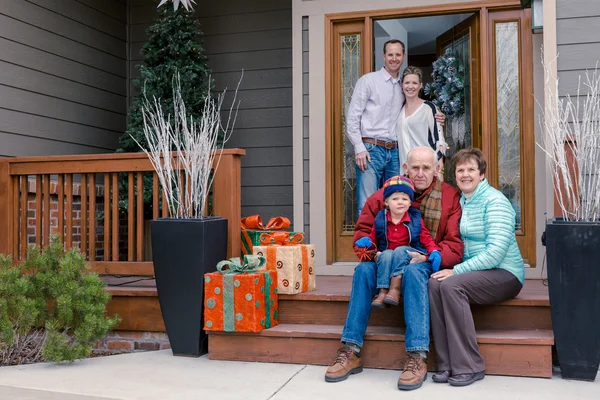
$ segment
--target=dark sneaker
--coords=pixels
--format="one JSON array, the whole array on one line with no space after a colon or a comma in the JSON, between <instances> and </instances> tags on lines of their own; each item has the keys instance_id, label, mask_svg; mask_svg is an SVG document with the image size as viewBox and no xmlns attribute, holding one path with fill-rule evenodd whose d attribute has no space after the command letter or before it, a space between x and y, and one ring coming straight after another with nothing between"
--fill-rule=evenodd
<instances>
[{"instance_id":1,"label":"dark sneaker","mask_svg":"<svg viewBox=\"0 0 600 400\"><path fill-rule=\"evenodd\" d=\"M445 370L447 371L440 371L432 375L432 380L437 383L448 383L448 380L451 375L450 371Z\"/></svg>"},{"instance_id":2,"label":"dark sneaker","mask_svg":"<svg viewBox=\"0 0 600 400\"><path fill-rule=\"evenodd\" d=\"M363 371L363 363L361 358L352 350L346 347L342 347L338 349L336 358L334 362L327 370L325 376L325 382L339 382L347 379L350 375L359 373Z\"/></svg>"},{"instance_id":3,"label":"dark sneaker","mask_svg":"<svg viewBox=\"0 0 600 400\"><path fill-rule=\"evenodd\" d=\"M484 379L485 375L485 370L480 372L474 373L470 373L453 375L448 379L448 383L452 386L466 386L470 385L476 381Z\"/></svg>"},{"instance_id":4,"label":"dark sneaker","mask_svg":"<svg viewBox=\"0 0 600 400\"><path fill-rule=\"evenodd\" d=\"M408 353L406 362L403 371L398 380L398 389L403 390L414 390L420 388L427 377L427 366L426 359L414 354Z\"/></svg>"}]
</instances>

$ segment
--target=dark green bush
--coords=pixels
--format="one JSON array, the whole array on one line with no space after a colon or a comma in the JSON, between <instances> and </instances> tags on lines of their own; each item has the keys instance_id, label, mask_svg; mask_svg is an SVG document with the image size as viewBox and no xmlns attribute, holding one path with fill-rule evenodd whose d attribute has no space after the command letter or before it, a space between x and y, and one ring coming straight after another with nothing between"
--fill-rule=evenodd
<instances>
[{"instance_id":1,"label":"dark green bush","mask_svg":"<svg viewBox=\"0 0 600 400\"><path fill-rule=\"evenodd\" d=\"M86 272L88 265L84 254L75 248L65 252L62 242L58 237L54 237L46 248L30 247L25 263L15 264L10 257L0 255L0 365L14 365L41 361L68 362L87 357L91 352L94 344L116 326L120 321L120 317L106 318L105 313L106 305L112 296L105 290L105 284L97 274Z\"/></svg>"}]
</instances>

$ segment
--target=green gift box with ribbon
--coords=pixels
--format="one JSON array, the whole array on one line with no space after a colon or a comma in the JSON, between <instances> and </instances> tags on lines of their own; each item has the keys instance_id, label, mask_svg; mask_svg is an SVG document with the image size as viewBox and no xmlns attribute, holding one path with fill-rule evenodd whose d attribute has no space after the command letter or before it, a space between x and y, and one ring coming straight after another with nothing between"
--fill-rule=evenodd
<instances>
[{"instance_id":1,"label":"green gift box with ribbon","mask_svg":"<svg viewBox=\"0 0 600 400\"><path fill-rule=\"evenodd\" d=\"M244 256L241 260L237 258L221 261L217 266L217 272L205 274L204 329L209 331L248 332L257 332L278 325L278 319L277 272L262 269L266 261L264 257L256 256Z\"/></svg>"},{"instance_id":2,"label":"green gift box with ribbon","mask_svg":"<svg viewBox=\"0 0 600 400\"><path fill-rule=\"evenodd\" d=\"M254 215L241 219L241 245L242 255L249 255L253 254L253 247L259 245L282 244L285 242L288 244L300 244L304 243L304 234L301 232L293 232L283 231L290 227L290 220L284 217L272 217L266 225L262 223L262 218L258 215Z\"/></svg>"}]
</instances>

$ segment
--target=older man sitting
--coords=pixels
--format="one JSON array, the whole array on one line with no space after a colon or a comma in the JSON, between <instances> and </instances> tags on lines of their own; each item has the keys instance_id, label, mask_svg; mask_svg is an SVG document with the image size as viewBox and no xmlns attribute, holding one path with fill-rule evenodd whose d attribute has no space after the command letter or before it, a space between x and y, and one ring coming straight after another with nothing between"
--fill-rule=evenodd
<instances>
[{"instance_id":1,"label":"older man sitting","mask_svg":"<svg viewBox=\"0 0 600 400\"><path fill-rule=\"evenodd\" d=\"M461 212L459 192L451 186L436 179L439 168L436 154L430 147L416 147L408 155L407 162L402 167L415 186L415 199L412 206L420 210L424 221L436 244L441 248L442 260L441 268L451 268L462 260L463 252L463 244L459 230ZM406 268L402 280L391 281L390 290L400 290L404 298L404 315L406 327L405 340L407 358L403 371L398 380L398 388L402 390L411 390L420 388L427 375L426 355L429 350L429 335L430 327L428 289L427 285L432 269L425 256L412 252L413 262ZM338 350L335 361L328 369L325 375L326 382L337 382L347 379L349 375L362 372L363 364L360 353L371 312L371 302L377 292L376 283L376 265L372 260L359 263L354 273L347 318L342 335L342 345ZM384 208L383 188L371 195L364 206L355 228L354 241L369 235L377 213Z\"/></svg>"}]
</instances>

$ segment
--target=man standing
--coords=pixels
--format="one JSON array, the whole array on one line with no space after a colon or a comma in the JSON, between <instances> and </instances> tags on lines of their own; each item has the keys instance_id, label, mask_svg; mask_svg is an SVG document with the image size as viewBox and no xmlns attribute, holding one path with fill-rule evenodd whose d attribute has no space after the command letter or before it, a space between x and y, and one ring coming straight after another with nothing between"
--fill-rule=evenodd
<instances>
[{"instance_id":1,"label":"man standing","mask_svg":"<svg viewBox=\"0 0 600 400\"><path fill-rule=\"evenodd\" d=\"M441 248L442 259L441 268L451 268L462 260L463 252L463 244L459 230L461 212L459 192L451 186L436 179L439 168L435 151L428 147L417 147L410 152L403 168L415 185L415 199L412 206L420 209L425 225L430 231L435 243ZM405 341L407 356L406 362L398 381L398 388L402 390L411 390L420 388L427 375L426 355L429 350L429 333L430 329L428 291L427 285L432 269L425 256L412 252L413 261L405 270L402 280L401 291L404 297ZM358 264L354 273L347 318L342 335L342 345L338 350L336 359L326 372L325 377L326 382L338 382L346 379L349 375L362 372L363 364L360 353L371 312L371 302L377 292L376 283L376 264L370 260ZM370 234L376 214L384 208L383 189L379 189L367 200L355 228L354 241Z\"/></svg>"},{"instance_id":2,"label":"man standing","mask_svg":"<svg viewBox=\"0 0 600 400\"><path fill-rule=\"evenodd\" d=\"M356 82L351 100L346 116L347 135L355 150L356 176L357 215L360 215L362 208L369 197L381 187L381 183L400 173L397 136L395 130L396 122L403 104L404 100L400 79L400 70L406 56L405 45L401 40L392 39L384 43L383 50L384 67L377 71L365 74ZM435 117L438 122L443 125L446 117L441 113L437 113Z\"/></svg>"},{"instance_id":3,"label":"man standing","mask_svg":"<svg viewBox=\"0 0 600 400\"><path fill-rule=\"evenodd\" d=\"M355 149L356 171L356 189L359 214L368 197L380 188L380 183L398 174L400 169L395 126L404 98L399 80L399 72L405 58L405 46L401 41L393 39L386 42L383 48L383 54L384 66L380 70L363 75L356 83L346 117L347 135Z\"/></svg>"}]
</instances>

